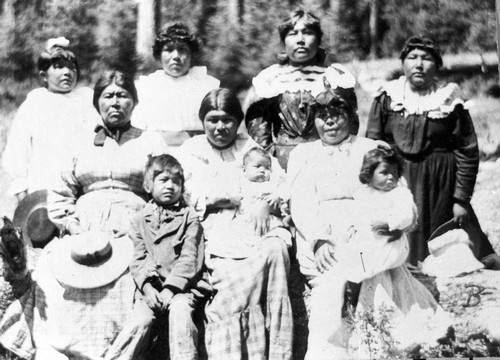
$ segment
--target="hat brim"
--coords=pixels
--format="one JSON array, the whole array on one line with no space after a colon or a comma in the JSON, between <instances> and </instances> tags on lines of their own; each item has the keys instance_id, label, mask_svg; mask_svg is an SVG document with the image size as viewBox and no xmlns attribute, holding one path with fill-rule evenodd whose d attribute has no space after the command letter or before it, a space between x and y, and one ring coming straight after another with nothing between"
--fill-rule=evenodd
<instances>
[{"instance_id":1,"label":"hat brim","mask_svg":"<svg viewBox=\"0 0 500 360\"><path fill-rule=\"evenodd\" d=\"M19 203L15 210L12 222L14 227L19 227L22 231L23 241L29 246L39 245L43 246L55 236L57 228L50 220L45 214L38 225L43 227L41 234L42 235L40 239L34 239L30 236L28 226L28 221L31 214L40 209L46 209L47 205L47 200L48 190L38 190L29 194L22 200Z\"/></svg>"},{"instance_id":2,"label":"hat brim","mask_svg":"<svg viewBox=\"0 0 500 360\"><path fill-rule=\"evenodd\" d=\"M108 284L119 278L125 271L128 267L132 259L133 253L133 245L131 240L127 235L119 238L111 238L110 242L112 249L112 255L105 263L94 266L87 266L79 264L72 259L71 254L71 240L68 236L61 239L56 239L47 245L47 258L49 268L53 275L60 283L74 288L83 289L99 288Z\"/></svg>"}]
</instances>

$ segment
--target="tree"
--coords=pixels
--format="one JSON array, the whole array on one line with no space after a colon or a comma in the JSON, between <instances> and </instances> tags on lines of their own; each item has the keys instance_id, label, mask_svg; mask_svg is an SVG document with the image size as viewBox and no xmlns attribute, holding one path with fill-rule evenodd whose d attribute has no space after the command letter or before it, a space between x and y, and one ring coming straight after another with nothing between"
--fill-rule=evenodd
<instances>
[{"instance_id":1,"label":"tree","mask_svg":"<svg viewBox=\"0 0 500 360\"><path fill-rule=\"evenodd\" d=\"M99 61L99 48L97 44L95 30L99 24L99 20L97 16L97 6L100 0L74 0L69 3L64 0L46 0L44 3L44 10L43 17L39 19L39 31L35 34L31 35L37 45L34 49L40 49L44 47L47 39L55 37L64 36L70 40L70 49L74 52L78 59L82 72L83 77L90 78L95 63Z\"/></svg>"},{"instance_id":2,"label":"tree","mask_svg":"<svg viewBox=\"0 0 500 360\"><path fill-rule=\"evenodd\" d=\"M39 1L33 0L8 0L5 5L6 9L6 29L4 41L5 59L2 59L6 64L4 69L12 74L16 80L21 80L33 75L35 71L35 65L36 49L39 48L38 43L37 31L40 23L40 18L43 18L43 10Z\"/></svg>"},{"instance_id":3,"label":"tree","mask_svg":"<svg viewBox=\"0 0 500 360\"><path fill-rule=\"evenodd\" d=\"M380 26L379 22L380 16L380 0L370 0L370 16L369 20L370 36L370 58L378 58L380 54L379 35L379 30Z\"/></svg>"},{"instance_id":4,"label":"tree","mask_svg":"<svg viewBox=\"0 0 500 360\"><path fill-rule=\"evenodd\" d=\"M136 18L139 18L136 14L133 0L104 0L99 4L98 11L99 16L98 25L95 30L97 40L99 60L93 68L100 69L117 69L134 75L139 64L144 65L144 58L139 59L136 52ZM150 46L148 52L148 59L152 58L152 51Z\"/></svg>"},{"instance_id":5,"label":"tree","mask_svg":"<svg viewBox=\"0 0 500 360\"><path fill-rule=\"evenodd\" d=\"M244 11L244 1L242 0L228 0L227 3L227 10L229 19L232 24L236 26L240 25Z\"/></svg>"},{"instance_id":6,"label":"tree","mask_svg":"<svg viewBox=\"0 0 500 360\"><path fill-rule=\"evenodd\" d=\"M160 0L138 0L137 19L137 32L136 51L145 68L146 67L155 61L152 55L152 46L153 46L157 31L159 29L161 20L161 8Z\"/></svg>"}]
</instances>

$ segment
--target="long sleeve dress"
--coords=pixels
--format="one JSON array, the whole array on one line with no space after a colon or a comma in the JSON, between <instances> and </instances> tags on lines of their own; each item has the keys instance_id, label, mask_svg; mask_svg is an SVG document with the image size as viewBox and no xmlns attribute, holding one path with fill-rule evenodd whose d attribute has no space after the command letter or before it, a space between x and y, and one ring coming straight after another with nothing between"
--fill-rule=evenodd
<instances>
[{"instance_id":1,"label":"long sleeve dress","mask_svg":"<svg viewBox=\"0 0 500 360\"><path fill-rule=\"evenodd\" d=\"M277 157L282 167L286 169L290 151L298 144L319 139L317 131L314 125L314 116L310 110L308 104L310 100L325 90L323 79L325 77L332 87L352 88L355 84L355 78L341 64L333 64L327 67L318 65L301 67L275 64L265 69L252 80L257 99L249 106L246 116L246 123L249 135L260 145ZM353 122L351 132L355 135L360 124Z\"/></svg>"},{"instance_id":2,"label":"long sleeve dress","mask_svg":"<svg viewBox=\"0 0 500 360\"><path fill-rule=\"evenodd\" d=\"M144 206L146 195L143 189L143 177L144 167L149 155L159 155L167 152L167 147L163 140L156 133L146 132L132 127L120 135L119 142L111 137L105 136L103 141L96 146L97 134L95 139L91 136L84 142L74 157L70 167L63 171L62 178L58 186L54 186L48 197L48 210L50 219L61 229L65 230L71 223L76 222L86 231L110 231L114 230L125 231L129 228L131 216Z\"/></svg>"},{"instance_id":3,"label":"long sleeve dress","mask_svg":"<svg viewBox=\"0 0 500 360\"><path fill-rule=\"evenodd\" d=\"M325 146L319 141L297 146L291 153L289 171L291 186L291 214L297 229L297 251L301 269L311 286L308 350L306 360L341 358L369 358L370 354L366 353L363 340L371 335L363 327L359 328L351 341L341 316L346 278L344 273L335 271L343 264L337 263L330 270L320 273L315 264L315 247L319 239L336 245L348 236L350 227L357 224L363 213L353 196L362 186L358 178L364 154L378 145L370 139L351 136L339 145ZM362 316L366 311L377 317L383 314L383 308L391 309L389 324L404 330L402 333L386 329L406 346L414 339L432 341L444 335L450 322L426 288L415 279L403 264L408 253L404 238L391 242L380 240L384 244L376 253L368 251L364 252L365 265L374 264L374 270L360 271L361 289L355 316ZM377 263L381 254L395 251L397 255L383 260L384 267ZM415 324L413 333L407 330ZM374 241L370 233L368 241Z\"/></svg>"},{"instance_id":4,"label":"long sleeve dress","mask_svg":"<svg viewBox=\"0 0 500 360\"><path fill-rule=\"evenodd\" d=\"M292 314L288 291L287 279L289 264L289 258L285 243L280 238L271 238L261 242L249 253L245 253L248 245L234 238L235 245L225 243L228 237L218 238L217 231L206 231L206 261L215 295L208 301L205 311L207 321L205 340L209 358L218 359L249 359L262 360L292 359ZM221 150L212 148L205 135L199 135L187 140L179 149L181 163L185 169L186 187L190 200L204 218L208 215L206 205L222 199L239 201L240 197L238 179L242 171L244 154L253 147L259 146L246 135L238 134L231 147ZM275 159L273 165L273 176L280 176L280 167ZM221 209L210 209L212 218L217 216ZM202 226L211 226L203 221Z\"/></svg>"},{"instance_id":5,"label":"long sleeve dress","mask_svg":"<svg viewBox=\"0 0 500 360\"><path fill-rule=\"evenodd\" d=\"M400 181L396 187L390 191L381 191L365 185L353 194L357 216L352 218L352 227L356 230L349 234L345 242L338 245L336 251L336 258L339 264L335 271L343 271L349 281L356 282L386 270L392 267L396 267L404 263L408 254L408 244L407 233L416 221L416 207L414 203L413 196L404 181ZM381 234L373 229L373 225L381 225L386 224L389 231L398 230L404 231L397 241L392 242L393 247L390 249L386 246L387 236Z\"/></svg>"},{"instance_id":6,"label":"long sleeve dress","mask_svg":"<svg viewBox=\"0 0 500 360\"><path fill-rule=\"evenodd\" d=\"M203 66L195 66L190 68L186 75L178 77L173 77L166 74L164 70L158 70L151 74L139 77L136 84L140 102L134 111L132 122L134 126L151 131L192 131L203 134L203 125L198 116L198 111L202 100L209 91L218 88L220 84L219 80L207 74L207 68Z\"/></svg>"},{"instance_id":7,"label":"long sleeve dress","mask_svg":"<svg viewBox=\"0 0 500 360\"><path fill-rule=\"evenodd\" d=\"M49 92L46 88L39 88L31 91L19 108L13 121L8 138L7 144L3 154L2 163L4 169L14 179L8 191L12 195L25 191L32 192L51 188L59 181L61 172L71 160L70 154L74 153L75 145L82 140L81 135L92 131L99 117L95 109L92 105L92 90L85 87L79 87L66 94Z\"/></svg>"},{"instance_id":8,"label":"long sleeve dress","mask_svg":"<svg viewBox=\"0 0 500 360\"><path fill-rule=\"evenodd\" d=\"M405 175L416 202L418 210L418 223L416 229L409 234L410 246L409 262L415 265L429 255L427 244L429 237L436 228L453 218L453 206L456 201L466 208L470 214L469 226L472 230L471 239L474 243L474 254L479 259L493 252L491 245L481 229L477 218L469 203L472 196L478 170L479 156L476 136L471 118L462 101L456 95L458 86L452 83L441 87L435 82L424 95L411 92L404 76L385 85L375 98L369 116L366 137L383 140L394 146L405 161Z\"/></svg>"},{"instance_id":9,"label":"long sleeve dress","mask_svg":"<svg viewBox=\"0 0 500 360\"><path fill-rule=\"evenodd\" d=\"M135 317L133 313L135 285L132 277L127 270L115 281L100 288L86 289L67 288L59 283L48 268L46 252L52 249L52 242L68 240L64 237L52 240L42 253L33 274L34 282L28 292L10 306L0 325L0 341L2 345L17 354L29 358L35 353L42 359L137 359L136 349L140 348L150 325ZM149 156L166 152L166 146L161 138L135 128L131 128L121 134L118 141L108 136L102 137L102 130L97 135L90 133L73 159L72 165L64 172L59 186L49 193L47 205L50 219L63 230L71 223L76 221L86 231L109 231L116 230L124 232L129 229L131 217L146 204L142 188L144 167Z\"/></svg>"}]
</instances>

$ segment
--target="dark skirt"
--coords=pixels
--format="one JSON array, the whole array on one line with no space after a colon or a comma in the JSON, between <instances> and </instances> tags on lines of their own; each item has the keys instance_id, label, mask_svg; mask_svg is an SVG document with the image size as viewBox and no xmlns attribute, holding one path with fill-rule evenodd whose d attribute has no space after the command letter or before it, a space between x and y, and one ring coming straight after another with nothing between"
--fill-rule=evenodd
<instances>
[{"instance_id":1,"label":"dark skirt","mask_svg":"<svg viewBox=\"0 0 500 360\"><path fill-rule=\"evenodd\" d=\"M453 218L454 195L456 174L455 156L453 152L443 151L436 151L417 161L405 160L405 175L409 187L413 194L418 210L418 218L416 228L409 234L410 250L408 262L416 266L419 261L423 261L429 254L427 243L432 233L441 225ZM493 252L491 245L482 230L470 203L467 207L469 219L464 227L474 245L474 255L479 259Z\"/></svg>"}]
</instances>

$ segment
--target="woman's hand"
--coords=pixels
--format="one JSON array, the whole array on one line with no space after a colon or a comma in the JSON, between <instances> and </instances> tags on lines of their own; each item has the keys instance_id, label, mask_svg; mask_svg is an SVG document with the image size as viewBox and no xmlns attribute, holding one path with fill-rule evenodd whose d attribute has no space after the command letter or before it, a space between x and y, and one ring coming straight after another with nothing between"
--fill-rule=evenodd
<instances>
[{"instance_id":1,"label":"woman's hand","mask_svg":"<svg viewBox=\"0 0 500 360\"><path fill-rule=\"evenodd\" d=\"M319 271L322 273L328 270L333 267L336 262L334 255L334 251L335 249L334 245L327 241L323 241L322 243L318 245L316 249L315 254L316 265Z\"/></svg>"},{"instance_id":2,"label":"woman's hand","mask_svg":"<svg viewBox=\"0 0 500 360\"><path fill-rule=\"evenodd\" d=\"M460 204L456 203L454 203L453 208L453 213L454 217L453 218L455 222L461 225L464 221L468 220L468 216L469 216L467 209Z\"/></svg>"},{"instance_id":3,"label":"woman's hand","mask_svg":"<svg viewBox=\"0 0 500 360\"><path fill-rule=\"evenodd\" d=\"M500 270L500 256L496 254L491 254L486 256L479 260L485 265L486 270L487 269L494 270Z\"/></svg>"},{"instance_id":4,"label":"woman's hand","mask_svg":"<svg viewBox=\"0 0 500 360\"><path fill-rule=\"evenodd\" d=\"M266 201L261 200L256 202L248 211L251 225L252 225L256 236L262 236L268 232L270 224L270 217L271 209L269 205Z\"/></svg>"},{"instance_id":5,"label":"woman's hand","mask_svg":"<svg viewBox=\"0 0 500 360\"><path fill-rule=\"evenodd\" d=\"M162 298L160 297L160 293L153 287L151 283L147 282L143 285L142 291L143 291L146 303L155 313L161 311L162 309Z\"/></svg>"}]
</instances>

